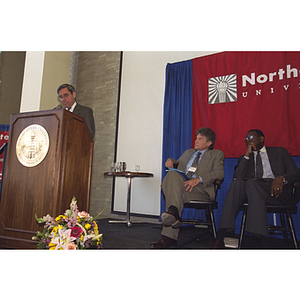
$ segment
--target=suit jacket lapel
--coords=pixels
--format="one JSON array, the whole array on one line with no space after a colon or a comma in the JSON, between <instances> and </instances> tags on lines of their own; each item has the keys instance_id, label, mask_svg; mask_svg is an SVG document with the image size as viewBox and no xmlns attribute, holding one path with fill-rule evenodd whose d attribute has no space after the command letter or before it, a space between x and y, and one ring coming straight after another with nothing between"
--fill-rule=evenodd
<instances>
[{"instance_id":1,"label":"suit jacket lapel","mask_svg":"<svg viewBox=\"0 0 300 300\"><path fill-rule=\"evenodd\" d=\"M256 177L255 176L255 168L254 159L254 155L255 154L251 153L249 159L250 159L249 164L249 169L248 169L250 173L247 177L252 178Z\"/></svg>"},{"instance_id":2,"label":"suit jacket lapel","mask_svg":"<svg viewBox=\"0 0 300 300\"><path fill-rule=\"evenodd\" d=\"M80 105L77 103L74 109L73 113L78 114L78 112L80 109Z\"/></svg>"},{"instance_id":3,"label":"suit jacket lapel","mask_svg":"<svg viewBox=\"0 0 300 300\"><path fill-rule=\"evenodd\" d=\"M178 169L184 172L186 171L186 167L189 161L191 156L196 150L194 149L190 149L186 151L185 151L183 155L181 157L180 161L178 165Z\"/></svg>"},{"instance_id":4,"label":"suit jacket lapel","mask_svg":"<svg viewBox=\"0 0 300 300\"><path fill-rule=\"evenodd\" d=\"M275 175L274 168L276 171L276 162L277 164L276 156L276 152L271 150L274 150L271 148L266 147L267 152L271 168L274 175Z\"/></svg>"},{"instance_id":5,"label":"suit jacket lapel","mask_svg":"<svg viewBox=\"0 0 300 300\"><path fill-rule=\"evenodd\" d=\"M202 157L198 166L198 167L197 171L198 169L201 170L205 170L205 168L206 168L209 161L209 159L211 155L211 153L209 149L203 154L203 157Z\"/></svg>"}]
</instances>

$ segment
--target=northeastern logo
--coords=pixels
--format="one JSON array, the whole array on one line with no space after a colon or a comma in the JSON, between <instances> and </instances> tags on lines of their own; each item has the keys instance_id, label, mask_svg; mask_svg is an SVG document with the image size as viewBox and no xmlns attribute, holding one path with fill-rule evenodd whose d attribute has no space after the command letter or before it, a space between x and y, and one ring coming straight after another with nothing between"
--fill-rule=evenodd
<instances>
[{"instance_id":1,"label":"northeastern logo","mask_svg":"<svg viewBox=\"0 0 300 300\"><path fill-rule=\"evenodd\" d=\"M208 102L209 104L213 104L229 102L233 102L237 101L237 91L236 74L232 74L230 75L222 76L218 77L210 78L208 82L209 88L209 95Z\"/></svg>"},{"instance_id":2,"label":"northeastern logo","mask_svg":"<svg viewBox=\"0 0 300 300\"><path fill-rule=\"evenodd\" d=\"M37 124L35 124L27 127L21 132L17 140L16 147L16 154L18 159L21 164L27 167L32 167L36 166L42 162L46 156L48 152L49 148L49 137L47 132L44 127Z\"/></svg>"}]
</instances>

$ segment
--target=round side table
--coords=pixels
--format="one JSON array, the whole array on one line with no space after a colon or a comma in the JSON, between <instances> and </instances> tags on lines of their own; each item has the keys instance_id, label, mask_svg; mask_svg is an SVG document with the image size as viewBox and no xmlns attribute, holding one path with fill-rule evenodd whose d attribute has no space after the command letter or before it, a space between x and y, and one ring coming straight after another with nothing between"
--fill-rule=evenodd
<instances>
[{"instance_id":1,"label":"round side table","mask_svg":"<svg viewBox=\"0 0 300 300\"><path fill-rule=\"evenodd\" d=\"M106 172L105 171L104 176L123 177L127 178L127 204L126 219L124 220L109 221L109 223L113 224L127 224L128 228L129 226L130 228L133 223L137 223L141 224L146 222L135 221L131 221L130 218L130 211L131 191L131 183L132 179L136 177L141 178L146 178L153 177L153 174L151 173L139 172L123 171L121 172Z\"/></svg>"}]
</instances>

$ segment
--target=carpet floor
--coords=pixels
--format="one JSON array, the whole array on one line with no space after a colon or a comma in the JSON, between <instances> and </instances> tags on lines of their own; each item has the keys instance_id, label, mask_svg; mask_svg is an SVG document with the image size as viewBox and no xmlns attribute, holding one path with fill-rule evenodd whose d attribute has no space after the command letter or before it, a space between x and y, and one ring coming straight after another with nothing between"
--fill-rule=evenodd
<instances>
[{"instance_id":1,"label":"carpet floor","mask_svg":"<svg viewBox=\"0 0 300 300\"><path fill-rule=\"evenodd\" d=\"M103 241L104 249L150 249L150 244L160 239L162 226L161 224L153 223L149 222L145 224L134 224L130 227L128 227L124 224L109 224L109 219L99 219L97 221L100 233L103 233ZM214 242L212 232L206 228L197 228L193 226L183 226L180 230L177 247L174 249L210 249ZM259 249L259 242L257 238L249 235L245 235L242 249ZM289 241L286 245L286 242L280 238L272 237L271 240L273 249L294 249L293 244ZM237 235L232 235L231 238L237 238Z\"/></svg>"}]
</instances>

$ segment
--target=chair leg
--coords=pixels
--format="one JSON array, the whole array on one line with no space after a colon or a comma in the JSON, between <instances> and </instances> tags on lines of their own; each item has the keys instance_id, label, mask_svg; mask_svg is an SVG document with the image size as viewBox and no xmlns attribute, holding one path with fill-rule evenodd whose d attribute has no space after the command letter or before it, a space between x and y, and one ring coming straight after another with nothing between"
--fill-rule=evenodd
<instances>
[{"instance_id":1,"label":"chair leg","mask_svg":"<svg viewBox=\"0 0 300 300\"><path fill-rule=\"evenodd\" d=\"M287 227L286 224L285 217L283 212L280 212L280 218L281 226L283 229L282 234L283 232L283 236L286 241L288 241Z\"/></svg>"},{"instance_id":2,"label":"chair leg","mask_svg":"<svg viewBox=\"0 0 300 300\"><path fill-rule=\"evenodd\" d=\"M238 249L241 249L241 247L244 235L245 230L245 226L247 211L247 207L244 207L243 209L243 213L241 227L239 239L239 242Z\"/></svg>"},{"instance_id":3,"label":"chair leg","mask_svg":"<svg viewBox=\"0 0 300 300\"><path fill-rule=\"evenodd\" d=\"M289 208L286 212L289 225L289 226L291 233L295 248L298 249L298 247L296 235L293 222L291 214L289 210Z\"/></svg>"},{"instance_id":4,"label":"chair leg","mask_svg":"<svg viewBox=\"0 0 300 300\"><path fill-rule=\"evenodd\" d=\"M216 239L217 234L216 229L215 221L212 207L209 205L210 206L206 207L206 209L207 223L208 221L211 225L212 230L214 238Z\"/></svg>"}]
</instances>

